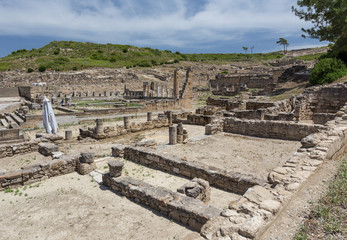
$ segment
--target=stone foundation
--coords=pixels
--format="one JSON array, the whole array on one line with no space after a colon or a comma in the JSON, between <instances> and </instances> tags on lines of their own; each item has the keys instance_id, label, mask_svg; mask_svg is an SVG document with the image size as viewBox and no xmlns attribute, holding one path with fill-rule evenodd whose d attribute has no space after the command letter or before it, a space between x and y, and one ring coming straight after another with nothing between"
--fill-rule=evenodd
<instances>
[{"instance_id":1,"label":"stone foundation","mask_svg":"<svg viewBox=\"0 0 347 240\"><path fill-rule=\"evenodd\" d=\"M141 148L129 147L124 147L124 158L131 161L160 170L190 178L200 178L206 180L213 186L215 186L223 190L238 194L242 194L246 192L248 188L257 185L263 185L263 180L262 180L250 175L226 171L215 167L209 166L199 162L191 161L186 161L176 156L164 154L156 154L153 150Z\"/></svg>"},{"instance_id":2,"label":"stone foundation","mask_svg":"<svg viewBox=\"0 0 347 240\"><path fill-rule=\"evenodd\" d=\"M209 220L220 215L221 211L220 209L204 204L202 201L185 196L162 187L156 187L136 179L127 176L123 177L113 178L108 174L103 174L103 184L109 187L113 190L139 203L146 205L155 210L173 219L186 225L195 230L200 231L201 227Z\"/></svg>"}]
</instances>

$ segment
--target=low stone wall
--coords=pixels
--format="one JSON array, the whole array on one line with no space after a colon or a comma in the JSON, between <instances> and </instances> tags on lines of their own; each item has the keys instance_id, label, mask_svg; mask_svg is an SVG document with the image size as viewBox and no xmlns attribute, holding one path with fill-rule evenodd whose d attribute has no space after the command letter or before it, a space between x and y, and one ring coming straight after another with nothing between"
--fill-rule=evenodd
<instances>
[{"instance_id":1,"label":"low stone wall","mask_svg":"<svg viewBox=\"0 0 347 240\"><path fill-rule=\"evenodd\" d=\"M127 176L123 177L113 178L108 174L103 174L103 184L127 197L134 200L136 202L146 205L159 212L169 217L190 227L195 230L200 231L201 227L209 220L212 218L220 215L221 210L205 204L201 201L170 190L162 187L156 187L139 180Z\"/></svg>"},{"instance_id":2,"label":"low stone wall","mask_svg":"<svg viewBox=\"0 0 347 240\"><path fill-rule=\"evenodd\" d=\"M336 116L336 114L328 113L317 113L313 114L313 119L312 119L315 124L322 124L322 125L329 121L333 120Z\"/></svg>"},{"instance_id":3,"label":"low stone wall","mask_svg":"<svg viewBox=\"0 0 347 240\"><path fill-rule=\"evenodd\" d=\"M160 154L156 153L152 150L143 148L129 147L124 147L124 158L135 162L144 165L186 177L191 178L200 178L206 180L212 185L224 190L238 194L244 194L250 187L263 184L263 180L262 180L250 175L226 171L215 167L209 166L199 162L193 161L186 161L174 155Z\"/></svg>"},{"instance_id":4,"label":"low stone wall","mask_svg":"<svg viewBox=\"0 0 347 240\"><path fill-rule=\"evenodd\" d=\"M275 103L273 102L268 102L252 101L248 101L246 104L246 110L257 110L261 108L265 108L274 107Z\"/></svg>"},{"instance_id":5,"label":"low stone wall","mask_svg":"<svg viewBox=\"0 0 347 240\"><path fill-rule=\"evenodd\" d=\"M62 158L39 164L32 165L24 167L20 170L16 171L7 172L3 174L0 174L0 190L13 187L30 184L47 179L51 177L67 174L75 171L78 160L79 155L66 155L62 157Z\"/></svg>"},{"instance_id":6,"label":"low stone wall","mask_svg":"<svg viewBox=\"0 0 347 240\"><path fill-rule=\"evenodd\" d=\"M24 136L21 129L1 129L0 132L0 142L8 141L13 140L24 140Z\"/></svg>"},{"instance_id":7,"label":"low stone wall","mask_svg":"<svg viewBox=\"0 0 347 240\"><path fill-rule=\"evenodd\" d=\"M128 134L129 133L139 132L156 128L168 127L170 125L169 124L166 118L164 119L157 119L150 121L138 123L132 123L128 125L130 126L126 129L124 125L117 125L113 127L104 127L102 133L97 133L94 128L81 128L79 129L80 133L80 137L84 138L89 137L91 137L97 139L102 139L115 137Z\"/></svg>"},{"instance_id":8,"label":"low stone wall","mask_svg":"<svg viewBox=\"0 0 347 240\"><path fill-rule=\"evenodd\" d=\"M291 122L275 121L257 120L244 120L233 118L225 118L224 120L223 131L225 132L239 134L254 136L258 137L273 138L289 140L300 140L305 137L313 133L318 132L318 130L324 129L324 127L320 125L304 124L297 123Z\"/></svg>"},{"instance_id":9,"label":"low stone wall","mask_svg":"<svg viewBox=\"0 0 347 240\"><path fill-rule=\"evenodd\" d=\"M19 154L23 154L33 152L37 152L39 147L38 148L38 143L40 142L23 142L25 143L7 144L0 145L0 158L10 157Z\"/></svg>"}]
</instances>

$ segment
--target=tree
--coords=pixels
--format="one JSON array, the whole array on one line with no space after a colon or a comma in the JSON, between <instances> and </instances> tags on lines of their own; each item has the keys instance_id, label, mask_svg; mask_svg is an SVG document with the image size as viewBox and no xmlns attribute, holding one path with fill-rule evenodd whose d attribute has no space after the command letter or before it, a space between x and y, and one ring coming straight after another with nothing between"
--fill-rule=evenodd
<instances>
[{"instance_id":1,"label":"tree","mask_svg":"<svg viewBox=\"0 0 347 240\"><path fill-rule=\"evenodd\" d=\"M279 38L279 39L276 43L280 45L283 45L284 49L284 55L286 53L287 49L287 48L289 44L286 39L282 38Z\"/></svg>"},{"instance_id":2,"label":"tree","mask_svg":"<svg viewBox=\"0 0 347 240\"><path fill-rule=\"evenodd\" d=\"M251 51L251 55L253 52L254 46L252 46L250 47Z\"/></svg>"},{"instance_id":3,"label":"tree","mask_svg":"<svg viewBox=\"0 0 347 240\"><path fill-rule=\"evenodd\" d=\"M249 48L244 46L242 47L245 52L246 54L248 50L248 49Z\"/></svg>"},{"instance_id":4,"label":"tree","mask_svg":"<svg viewBox=\"0 0 347 240\"><path fill-rule=\"evenodd\" d=\"M347 0L298 0L297 4L299 8L292 7L292 11L300 18L313 23L313 27L307 29L301 28L305 34L301 35L304 37L307 35L313 38L319 39L321 41L329 41L335 43L333 49L337 57L340 54L344 55L345 62L347 62L347 8Z\"/></svg>"}]
</instances>

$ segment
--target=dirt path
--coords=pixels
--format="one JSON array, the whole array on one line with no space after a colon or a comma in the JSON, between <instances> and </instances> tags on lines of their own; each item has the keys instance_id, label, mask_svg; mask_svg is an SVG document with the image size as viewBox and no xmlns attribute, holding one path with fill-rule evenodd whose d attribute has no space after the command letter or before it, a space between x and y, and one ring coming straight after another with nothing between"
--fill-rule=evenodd
<instances>
[{"instance_id":1,"label":"dirt path","mask_svg":"<svg viewBox=\"0 0 347 240\"><path fill-rule=\"evenodd\" d=\"M264 240L288 240L292 239L295 233L299 227L303 222L305 217L307 217L313 204L319 200L320 198L327 190L331 181L336 173L341 161L337 160L332 160L326 162L316 171L314 175L309 178L303 185L299 192L296 193L295 197L292 198L290 202L281 212L276 218L274 222L263 234L259 239Z\"/></svg>"}]
</instances>

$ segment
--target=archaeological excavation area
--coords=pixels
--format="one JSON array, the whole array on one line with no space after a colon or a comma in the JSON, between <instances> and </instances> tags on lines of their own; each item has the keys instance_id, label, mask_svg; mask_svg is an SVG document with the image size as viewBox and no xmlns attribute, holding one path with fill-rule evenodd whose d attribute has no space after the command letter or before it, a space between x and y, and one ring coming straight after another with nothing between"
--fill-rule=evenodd
<instances>
[{"instance_id":1,"label":"archaeological excavation area","mask_svg":"<svg viewBox=\"0 0 347 240\"><path fill-rule=\"evenodd\" d=\"M278 101L263 96L275 91L287 75L293 74L295 81L304 81L305 76L296 73L307 67L296 67L292 64L275 66L265 69L267 74L259 74L259 68L231 68L235 71L229 76L218 75L219 69L214 72L215 78L207 81L205 90L198 89L206 76L193 67L168 70L160 75L150 72L145 73L151 76L132 84L132 74L116 75L123 81L115 83L105 76L98 88L91 87L98 82L87 72L78 73L76 78L95 80L83 88L77 88L72 82L74 75L62 74L41 75L42 80L50 85L31 85L36 79L22 77L15 85L6 87L19 90L2 100L9 105L1 115L0 144L0 239L7 239L240 239L262 239L264 232L275 223L287 206L295 201L300 190L325 162L331 161L345 151L347 142L347 82L307 88L301 93ZM59 126L57 134L47 134L42 127L42 103L43 95L50 98ZM60 87L49 84L54 81L65 84ZM98 70L106 76L110 72Z\"/></svg>"}]
</instances>

